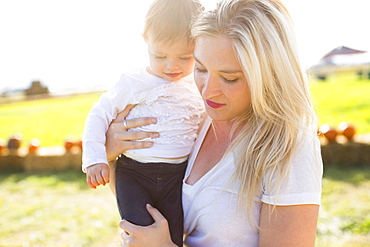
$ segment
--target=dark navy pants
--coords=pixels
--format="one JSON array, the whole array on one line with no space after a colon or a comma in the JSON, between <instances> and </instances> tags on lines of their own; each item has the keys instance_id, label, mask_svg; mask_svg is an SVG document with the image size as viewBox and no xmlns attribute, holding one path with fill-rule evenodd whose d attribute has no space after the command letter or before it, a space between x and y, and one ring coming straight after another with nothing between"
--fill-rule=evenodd
<instances>
[{"instance_id":1,"label":"dark navy pants","mask_svg":"<svg viewBox=\"0 0 370 247\"><path fill-rule=\"evenodd\" d=\"M159 163L141 163L122 155L117 159L116 176L116 193L118 206L121 217L126 220L137 225L145 226L150 225L154 222L152 218L146 209L146 204L148 203L159 210L163 216L168 220L172 241L179 246L183 246L183 221L182 198L182 182L187 164L187 161L179 164Z\"/></svg>"}]
</instances>

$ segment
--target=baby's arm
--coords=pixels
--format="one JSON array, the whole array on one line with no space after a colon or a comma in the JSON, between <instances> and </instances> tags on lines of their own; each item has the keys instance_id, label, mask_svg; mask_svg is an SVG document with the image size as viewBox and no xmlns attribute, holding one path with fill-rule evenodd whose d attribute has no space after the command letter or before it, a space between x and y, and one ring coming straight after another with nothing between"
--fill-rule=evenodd
<instances>
[{"instance_id":1,"label":"baby's arm","mask_svg":"<svg viewBox=\"0 0 370 247\"><path fill-rule=\"evenodd\" d=\"M109 168L107 164L101 163L97 163L99 164L95 164L86 168L86 180L88 184L91 188L96 189L96 187L100 185L104 185L105 186L110 181L109 179L110 175L109 172Z\"/></svg>"},{"instance_id":2,"label":"baby's arm","mask_svg":"<svg viewBox=\"0 0 370 247\"><path fill-rule=\"evenodd\" d=\"M86 181L91 188L95 188L100 185L104 185L110 181L109 176L109 169L105 144L106 141L105 134L111 122L116 116L118 111L125 108L130 94L131 87L123 82L121 77L120 81L112 88L105 93L101 95L100 99L96 102L95 102L86 119L83 137L82 169L86 174Z\"/></svg>"}]
</instances>

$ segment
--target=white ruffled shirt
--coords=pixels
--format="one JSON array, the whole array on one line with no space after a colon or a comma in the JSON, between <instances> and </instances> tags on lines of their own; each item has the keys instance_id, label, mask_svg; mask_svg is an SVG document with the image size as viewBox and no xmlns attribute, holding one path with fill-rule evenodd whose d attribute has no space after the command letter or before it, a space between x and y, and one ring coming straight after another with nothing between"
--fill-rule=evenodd
<instances>
[{"instance_id":1,"label":"white ruffled shirt","mask_svg":"<svg viewBox=\"0 0 370 247\"><path fill-rule=\"evenodd\" d=\"M190 157L183 184L183 199L184 220L185 246L190 247L223 247L227 246L238 247L257 247L259 238L258 229L251 227L245 215L237 209L238 201L238 192L240 182L230 183L232 177L235 170L235 164L233 152L229 152L222 160L195 183L192 185L186 183L187 177L189 176L198 152L211 123L211 119L207 118L202 126ZM278 196L276 191L271 191L268 195L265 190L265 186L267 181L263 181L263 185L256 198L252 214L257 223L259 222L261 208L263 203L281 205L290 205L315 204L320 205L323 168L321 157L319 139L313 136L305 138L301 146L297 149L293 158L290 170L287 177L283 182L281 189Z\"/></svg>"},{"instance_id":2,"label":"white ruffled shirt","mask_svg":"<svg viewBox=\"0 0 370 247\"><path fill-rule=\"evenodd\" d=\"M147 72L146 68L123 74L118 83L114 87L103 94L99 100L94 105L87 117L83 137L83 171L87 167L97 163L103 163L108 164L105 148L105 143L106 139L105 134L112 120L129 104L137 104L130 112L126 119L142 117L157 117L158 123L131 129L128 131L152 131L160 133L160 137L155 139L149 139L155 143L151 148L141 149L136 149L127 151L128 156L133 157L137 156L142 157L176 158L186 156L189 154L195 141L204 110L204 103L194 82L192 74L176 82L171 82L155 76Z\"/></svg>"}]
</instances>

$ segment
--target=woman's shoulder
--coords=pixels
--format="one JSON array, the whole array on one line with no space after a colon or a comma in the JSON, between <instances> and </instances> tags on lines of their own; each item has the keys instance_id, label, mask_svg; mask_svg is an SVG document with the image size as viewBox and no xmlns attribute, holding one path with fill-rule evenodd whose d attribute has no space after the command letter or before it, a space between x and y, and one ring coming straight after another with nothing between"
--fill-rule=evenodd
<instances>
[{"instance_id":1,"label":"woman's shoulder","mask_svg":"<svg viewBox=\"0 0 370 247\"><path fill-rule=\"evenodd\" d=\"M313 134L300 132L297 137L297 146L294 152L293 159L307 159L307 158L316 156L321 159L321 148L319 139L317 135Z\"/></svg>"},{"instance_id":2,"label":"woman's shoulder","mask_svg":"<svg viewBox=\"0 0 370 247\"><path fill-rule=\"evenodd\" d=\"M300 133L297 138L297 147L294 151L291 158L286 175L283 180L269 180L271 176L266 176L263 185L263 194L261 200L266 203L278 205L291 205L312 204L316 204L320 205L320 201L323 170L323 165L321 157L320 144L318 137L313 134L308 134ZM278 186L270 185L270 191L267 191L269 181L282 183ZM277 178L277 173L275 172L272 178Z\"/></svg>"}]
</instances>

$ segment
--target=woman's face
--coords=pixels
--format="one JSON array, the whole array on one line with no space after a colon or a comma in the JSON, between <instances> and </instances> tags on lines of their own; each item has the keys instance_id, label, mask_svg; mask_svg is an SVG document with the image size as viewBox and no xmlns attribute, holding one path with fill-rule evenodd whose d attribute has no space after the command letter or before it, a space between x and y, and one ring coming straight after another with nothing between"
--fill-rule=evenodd
<instances>
[{"instance_id":1,"label":"woman's face","mask_svg":"<svg viewBox=\"0 0 370 247\"><path fill-rule=\"evenodd\" d=\"M204 100L207 113L213 120L220 121L228 121L237 117L246 112L251 105L250 91L241 66L234 50L232 42L229 38L223 35L216 36L200 36L196 38L196 42L194 56L196 62L194 73L196 84Z\"/></svg>"}]
</instances>

